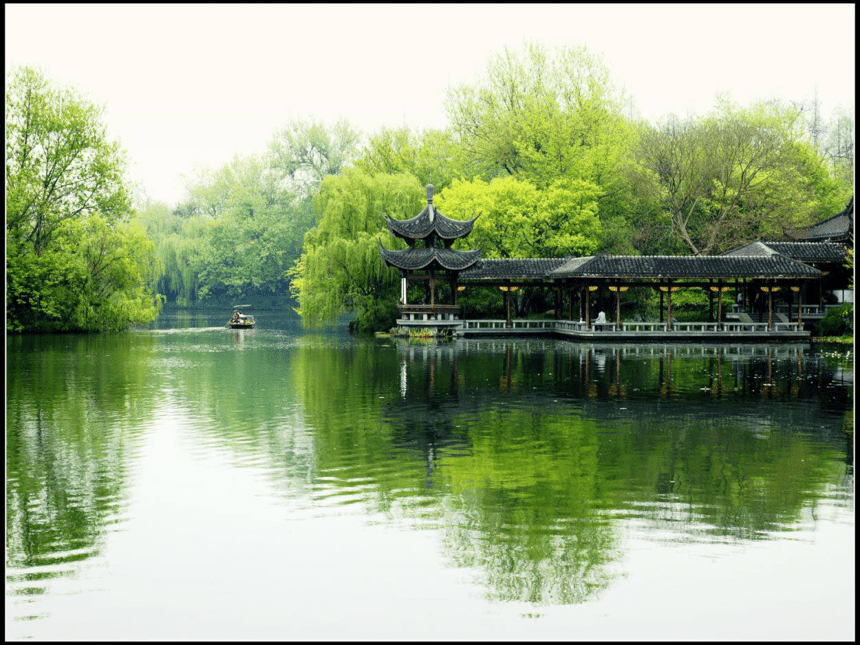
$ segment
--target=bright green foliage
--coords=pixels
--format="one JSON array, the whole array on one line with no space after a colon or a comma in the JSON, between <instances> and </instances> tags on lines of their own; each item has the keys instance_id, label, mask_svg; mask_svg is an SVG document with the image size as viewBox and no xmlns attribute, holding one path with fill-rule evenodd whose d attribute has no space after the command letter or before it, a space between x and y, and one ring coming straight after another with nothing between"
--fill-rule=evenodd
<instances>
[{"instance_id":1,"label":"bright green foliage","mask_svg":"<svg viewBox=\"0 0 860 645\"><path fill-rule=\"evenodd\" d=\"M511 175L531 181L542 188L562 177L588 180L611 192L620 177L620 163L628 154L631 131L621 113L626 99L613 87L608 71L600 59L583 48L564 48L552 54L537 44L528 44L521 55L509 50L491 60L486 77L476 84L459 86L449 93L447 106L453 129L459 137L467 164L466 176L494 177Z\"/></svg>"},{"instance_id":2,"label":"bright green foliage","mask_svg":"<svg viewBox=\"0 0 860 645\"><path fill-rule=\"evenodd\" d=\"M818 324L818 335L823 336L839 336L853 333L854 326L853 321L853 303L846 303L837 307L833 307L829 309L824 317Z\"/></svg>"},{"instance_id":3,"label":"bright green foliage","mask_svg":"<svg viewBox=\"0 0 860 645\"><path fill-rule=\"evenodd\" d=\"M472 247L481 246L485 258L554 257L568 255L588 255L596 252L600 231L600 222L597 216L599 187L584 180L558 179L543 190L526 181L508 177L495 179L488 183L478 179L471 182L454 181L451 187L443 191L438 198L439 210L449 217L462 220L480 214L470 238L457 244Z\"/></svg>"},{"instance_id":4,"label":"bright green foliage","mask_svg":"<svg viewBox=\"0 0 860 645\"><path fill-rule=\"evenodd\" d=\"M165 266L165 273L159 285L170 300L184 306L208 302L222 304L221 300L253 299L259 302L279 302L285 298L289 289L287 270L299 257L303 235L313 221L310 199L298 197L294 191L284 187L277 172L271 170L266 159L236 156L231 162L216 170L205 170L187 185L188 197L183 207L171 213L165 205L149 205L138 213L139 220L144 223L158 246L158 253Z\"/></svg>"},{"instance_id":5,"label":"bright green foliage","mask_svg":"<svg viewBox=\"0 0 860 645\"><path fill-rule=\"evenodd\" d=\"M97 214L88 217L65 220L54 229L51 244L38 256L31 248L21 253L17 247L8 259L7 292L7 328L11 331L119 331L132 325L149 322L157 316L162 301L151 290L161 268L155 254L155 247L140 225L122 223L113 227Z\"/></svg>"},{"instance_id":6,"label":"bright green foliage","mask_svg":"<svg viewBox=\"0 0 860 645\"><path fill-rule=\"evenodd\" d=\"M358 314L354 329L363 330L385 329L393 325L400 278L397 272L385 266L379 255L379 242L392 249L397 243L384 226L383 212L399 218L411 217L421 211L424 192L417 179L409 174L371 175L357 169L347 169L339 175L328 177L322 182L316 204L319 224L305 235L303 256L291 272L293 279L291 290L299 302L298 312L307 326L316 327L335 323L340 315L351 312Z\"/></svg>"},{"instance_id":7,"label":"bright green foliage","mask_svg":"<svg viewBox=\"0 0 860 645\"><path fill-rule=\"evenodd\" d=\"M292 193L282 187L275 173L269 171L264 161L253 156L236 158L192 188L192 194L198 196L203 210L213 216L206 224L196 259L200 286L199 297L202 301L211 294L232 299L258 295L273 295L287 292L286 271L298 256L302 235L309 225L309 213L302 208Z\"/></svg>"},{"instance_id":8,"label":"bright green foliage","mask_svg":"<svg viewBox=\"0 0 860 645\"><path fill-rule=\"evenodd\" d=\"M455 176L460 175L461 151L450 132L430 129L417 134L407 128L384 128L372 135L356 161L355 166L370 174L382 173L389 174L408 172L416 176L422 185L433 184L437 192L450 185Z\"/></svg>"},{"instance_id":9,"label":"bright green foliage","mask_svg":"<svg viewBox=\"0 0 860 645\"><path fill-rule=\"evenodd\" d=\"M14 70L7 82L6 110L7 286L7 331L88 331L124 329L133 324L151 321L157 316L160 300L152 290L159 270L152 245L142 228L125 222L130 212L129 193L123 176L125 161L117 143L108 141L104 126L99 120L102 111L71 90L56 90L40 72L27 67Z\"/></svg>"},{"instance_id":10,"label":"bright green foliage","mask_svg":"<svg viewBox=\"0 0 860 645\"><path fill-rule=\"evenodd\" d=\"M163 271L157 283L157 290L166 296L168 302L174 302L181 306L191 306L198 302L199 277L197 259L201 244L203 244L208 218L199 216L183 216L172 211L164 203L150 203L135 213L135 220L147 229L148 236L155 242L157 255L163 267Z\"/></svg>"},{"instance_id":11,"label":"bright green foliage","mask_svg":"<svg viewBox=\"0 0 860 645\"><path fill-rule=\"evenodd\" d=\"M829 174L823 159L806 139L799 109L774 102L760 103L748 108L741 108L721 98L714 112L706 117L682 121L671 117L656 127L644 127L638 139L637 166L632 173L632 181L640 195L659 205L665 214L664 222L687 250L698 255L715 254L758 238L780 238L816 221L824 210L842 198L843 192Z\"/></svg>"},{"instance_id":12,"label":"bright green foliage","mask_svg":"<svg viewBox=\"0 0 860 645\"><path fill-rule=\"evenodd\" d=\"M7 83L6 106L6 179L7 235L31 246L39 256L50 243L51 235L60 223L70 218L97 213L112 221L125 216L129 210L129 194L123 175L125 159L117 143L108 141L105 126L99 121L102 110L84 99L73 90L58 90L38 71L25 66L13 71Z\"/></svg>"}]
</instances>

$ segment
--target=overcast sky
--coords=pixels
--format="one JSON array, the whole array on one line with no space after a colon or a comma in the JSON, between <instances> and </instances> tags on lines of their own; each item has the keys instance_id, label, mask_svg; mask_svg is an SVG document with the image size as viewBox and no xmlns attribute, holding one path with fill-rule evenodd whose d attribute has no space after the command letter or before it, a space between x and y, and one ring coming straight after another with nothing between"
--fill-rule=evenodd
<instances>
[{"instance_id":1,"label":"overcast sky","mask_svg":"<svg viewBox=\"0 0 860 645\"><path fill-rule=\"evenodd\" d=\"M668 113L707 112L719 91L744 104L760 98L811 99L817 90L825 117L837 106L854 106L855 11L854 4L572 5L449 4L435 5L168 5L5 5L6 70L21 64L39 65L53 82L73 85L89 100L106 106L105 123L129 154L129 177L143 186L149 197L173 204L183 195L181 174L192 174L195 167L217 167L239 154L262 153L273 133L293 118L317 118L329 123L341 117L368 134L383 126L445 127L444 99L447 87L479 79L492 55L531 39L552 47L584 45L603 56L616 84L625 88L643 117L653 120Z\"/></svg>"}]
</instances>

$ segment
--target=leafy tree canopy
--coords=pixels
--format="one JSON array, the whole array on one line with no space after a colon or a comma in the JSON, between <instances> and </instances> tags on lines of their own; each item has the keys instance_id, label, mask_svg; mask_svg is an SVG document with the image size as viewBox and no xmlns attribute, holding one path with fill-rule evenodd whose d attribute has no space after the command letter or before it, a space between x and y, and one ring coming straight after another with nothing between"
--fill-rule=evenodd
<instances>
[{"instance_id":1,"label":"leafy tree canopy","mask_svg":"<svg viewBox=\"0 0 860 645\"><path fill-rule=\"evenodd\" d=\"M414 132L406 127L398 128L383 128L370 137L354 165L369 174L383 173L392 174L407 172L416 176L422 185L433 184L437 192L450 185L453 179L461 175L462 153L451 131L430 129L419 132Z\"/></svg>"},{"instance_id":2,"label":"leafy tree canopy","mask_svg":"<svg viewBox=\"0 0 860 645\"><path fill-rule=\"evenodd\" d=\"M494 258L555 257L569 255L588 255L597 251L601 226L597 216L599 188L590 182L572 179L558 179L542 191L530 182L510 177L499 177L488 183L478 179L471 182L456 181L439 195L438 207L445 215L457 219L479 216L472 233L467 240L457 242L457 246L483 246L483 257Z\"/></svg>"},{"instance_id":3,"label":"leafy tree canopy","mask_svg":"<svg viewBox=\"0 0 860 645\"><path fill-rule=\"evenodd\" d=\"M384 225L383 213L403 218L411 217L421 211L423 191L419 181L409 173L371 175L359 169L347 169L339 175L328 177L322 182L315 206L319 224L305 235L303 255L292 271L292 291L299 302L298 312L302 315L304 323L312 327L334 324L342 313L357 313L356 328L366 330L390 327L394 321L399 279L397 273L385 266L380 257L378 245L393 246L393 240Z\"/></svg>"},{"instance_id":4,"label":"leafy tree canopy","mask_svg":"<svg viewBox=\"0 0 860 645\"><path fill-rule=\"evenodd\" d=\"M608 70L599 57L582 48L565 48L552 52L537 44L527 44L521 54L508 49L491 60L485 78L474 84L465 84L450 90L446 107L453 128L463 149L467 177L480 176L486 179L510 175L531 181L541 188L562 177L588 180L610 191L615 182L619 163L628 150L629 131L621 112L626 103L623 93L614 88Z\"/></svg>"},{"instance_id":5,"label":"leafy tree canopy","mask_svg":"<svg viewBox=\"0 0 860 645\"><path fill-rule=\"evenodd\" d=\"M827 170L824 161L805 136L800 108L771 100L744 109L721 97L713 112L706 117L683 120L671 116L655 127L645 126L639 135L632 184L659 205L673 234L691 253L706 255L720 252L760 237L781 237L810 224L820 217L821 210L841 200L842 192Z\"/></svg>"},{"instance_id":6,"label":"leafy tree canopy","mask_svg":"<svg viewBox=\"0 0 860 645\"><path fill-rule=\"evenodd\" d=\"M116 142L109 141L105 127L100 121L102 110L71 89L56 89L40 71L29 67L16 68L7 76L6 119L7 276L7 331L88 331L121 329L156 318L161 301L152 290L160 267L154 260L154 248L142 228L127 223L131 211L129 190L124 175L126 158Z\"/></svg>"}]
</instances>

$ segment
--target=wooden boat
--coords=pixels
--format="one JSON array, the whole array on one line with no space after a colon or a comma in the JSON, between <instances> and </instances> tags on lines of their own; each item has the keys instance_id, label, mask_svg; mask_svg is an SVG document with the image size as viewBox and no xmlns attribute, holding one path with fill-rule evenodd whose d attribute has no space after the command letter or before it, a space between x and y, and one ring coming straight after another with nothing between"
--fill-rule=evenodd
<instances>
[{"instance_id":1,"label":"wooden boat","mask_svg":"<svg viewBox=\"0 0 860 645\"><path fill-rule=\"evenodd\" d=\"M241 313L238 309L250 307L250 305L239 305L234 307L235 311L234 315L229 319L227 325L233 329L253 329L255 326L255 321L254 316Z\"/></svg>"}]
</instances>

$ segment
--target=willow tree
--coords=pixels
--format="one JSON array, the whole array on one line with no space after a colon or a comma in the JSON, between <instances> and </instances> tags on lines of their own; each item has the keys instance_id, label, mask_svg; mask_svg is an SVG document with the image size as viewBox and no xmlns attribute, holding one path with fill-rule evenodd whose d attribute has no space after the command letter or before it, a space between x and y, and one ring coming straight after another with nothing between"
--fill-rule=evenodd
<instances>
[{"instance_id":1,"label":"willow tree","mask_svg":"<svg viewBox=\"0 0 860 645\"><path fill-rule=\"evenodd\" d=\"M292 279L291 290L299 303L298 312L307 326L316 327L334 324L342 314L356 314L357 318L351 328L362 331L387 328L393 325L396 315L396 303L400 280L396 273L385 266L380 257L378 245L392 246L396 243L384 225L384 213L400 218L411 217L421 211L424 192L416 177L408 173L372 175L354 168L323 180L315 205L318 224L305 235L303 254L291 271Z\"/></svg>"}]
</instances>

